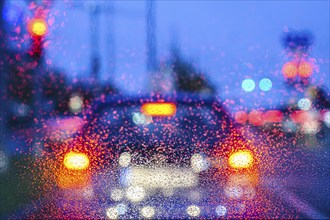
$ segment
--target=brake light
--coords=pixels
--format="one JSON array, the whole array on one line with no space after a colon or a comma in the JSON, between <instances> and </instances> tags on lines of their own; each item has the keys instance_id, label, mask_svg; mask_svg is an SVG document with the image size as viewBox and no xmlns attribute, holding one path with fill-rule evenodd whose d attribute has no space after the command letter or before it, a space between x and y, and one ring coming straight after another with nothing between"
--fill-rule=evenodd
<instances>
[{"instance_id":1,"label":"brake light","mask_svg":"<svg viewBox=\"0 0 330 220\"><path fill-rule=\"evenodd\" d=\"M141 108L141 112L146 115L153 116L173 116L176 112L176 105L173 103L144 103Z\"/></svg>"},{"instance_id":2,"label":"brake light","mask_svg":"<svg viewBox=\"0 0 330 220\"><path fill-rule=\"evenodd\" d=\"M240 150L242 151L235 152L231 154L228 160L228 162L229 166L233 168L238 169L250 168L253 164L254 160L253 156L251 152L247 150Z\"/></svg>"},{"instance_id":3,"label":"brake light","mask_svg":"<svg viewBox=\"0 0 330 220\"><path fill-rule=\"evenodd\" d=\"M64 159L63 163L64 162L65 167L71 170L82 170L87 169L90 163L87 155L83 153L71 152L70 152L65 155Z\"/></svg>"}]
</instances>

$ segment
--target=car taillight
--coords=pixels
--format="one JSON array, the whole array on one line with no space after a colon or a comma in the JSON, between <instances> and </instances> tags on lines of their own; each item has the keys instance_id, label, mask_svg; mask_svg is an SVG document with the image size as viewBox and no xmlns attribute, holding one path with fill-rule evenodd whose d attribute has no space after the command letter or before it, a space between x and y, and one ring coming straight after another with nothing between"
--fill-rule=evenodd
<instances>
[{"instance_id":1,"label":"car taillight","mask_svg":"<svg viewBox=\"0 0 330 220\"><path fill-rule=\"evenodd\" d=\"M228 161L229 166L236 169L244 169L252 167L252 166L254 162L253 154L250 151L246 150L241 150L236 152L235 152L230 155Z\"/></svg>"},{"instance_id":2,"label":"car taillight","mask_svg":"<svg viewBox=\"0 0 330 220\"><path fill-rule=\"evenodd\" d=\"M90 163L89 159L87 155L83 153L71 152L70 152L65 155L63 162L66 168L70 169L71 170L84 170L88 168Z\"/></svg>"},{"instance_id":3,"label":"car taillight","mask_svg":"<svg viewBox=\"0 0 330 220\"><path fill-rule=\"evenodd\" d=\"M176 112L176 105L173 103L144 103L141 108L141 112L146 115L153 116L165 116L163 117L169 116L173 116Z\"/></svg>"}]
</instances>

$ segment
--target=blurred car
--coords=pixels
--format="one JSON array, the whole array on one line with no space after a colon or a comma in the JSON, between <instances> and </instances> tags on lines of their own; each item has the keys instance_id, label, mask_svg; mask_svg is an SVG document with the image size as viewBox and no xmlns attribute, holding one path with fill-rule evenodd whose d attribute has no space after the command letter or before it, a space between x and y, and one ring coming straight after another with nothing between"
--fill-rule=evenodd
<instances>
[{"instance_id":1,"label":"blurred car","mask_svg":"<svg viewBox=\"0 0 330 220\"><path fill-rule=\"evenodd\" d=\"M71 204L64 201L64 197L71 200L97 200L92 207L94 215L98 211L96 217L121 218L174 218L235 216L242 213L242 207L247 205L256 196L255 187L258 182L258 160L256 150L251 141L245 140L222 105L220 101L213 97L177 95L176 96L140 97L134 98L112 97L99 101L89 109L82 122L83 126L72 135L72 133L57 143L53 141L48 146L48 154L54 159L55 163L53 172L57 186L63 191L65 196L61 198L59 204ZM73 205L71 209L77 209L78 205Z\"/></svg>"}]
</instances>

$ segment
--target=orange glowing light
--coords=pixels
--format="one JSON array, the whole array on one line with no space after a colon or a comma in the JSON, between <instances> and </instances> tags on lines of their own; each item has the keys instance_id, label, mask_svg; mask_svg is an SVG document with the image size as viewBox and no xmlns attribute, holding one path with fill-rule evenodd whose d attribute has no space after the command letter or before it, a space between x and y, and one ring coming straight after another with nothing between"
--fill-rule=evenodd
<instances>
[{"instance_id":1,"label":"orange glowing light","mask_svg":"<svg viewBox=\"0 0 330 220\"><path fill-rule=\"evenodd\" d=\"M235 113L235 118L236 122L243 124L246 123L246 122L248 118L248 116L246 112L242 111L239 111Z\"/></svg>"},{"instance_id":2,"label":"orange glowing light","mask_svg":"<svg viewBox=\"0 0 330 220\"><path fill-rule=\"evenodd\" d=\"M251 152L247 150L240 150L242 151L235 152L231 154L228 160L228 163L230 167L237 169L244 169L249 168L253 165L254 161L254 160L253 156Z\"/></svg>"},{"instance_id":3,"label":"orange glowing light","mask_svg":"<svg viewBox=\"0 0 330 220\"><path fill-rule=\"evenodd\" d=\"M298 70L297 65L293 62L288 62L284 64L282 70L283 75L287 78L293 78L297 76Z\"/></svg>"},{"instance_id":4,"label":"orange glowing light","mask_svg":"<svg viewBox=\"0 0 330 220\"><path fill-rule=\"evenodd\" d=\"M310 77L313 72L313 68L311 64L308 62L301 62L298 67L298 72L299 76L304 77L302 78L306 78Z\"/></svg>"},{"instance_id":5,"label":"orange glowing light","mask_svg":"<svg viewBox=\"0 0 330 220\"><path fill-rule=\"evenodd\" d=\"M141 108L141 112L146 115L153 116L173 116L176 112L176 105L172 103L144 103Z\"/></svg>"},{"instance_id":6,"label":"orange glowing light","mask_svg":"<svg viewBox=\"0 0 330 220\"><path fill-rule=\"evenodd\" d=\"M70 188L82 188L90 184L91 175L89 172L83 171L84 172L80 171L69 172L66 170L61 170L58 174L56 181L57 185L61 188L67 189Z\"/></svg>"},{"instance_id":7,"label":"orange glowing light","mask_svg":"<svg viewBox=\"0 0 330 220\"><path fill-rule=\"evenodd\" d=\"M88 168L90 161L89 163L89 158L84 154L82 153L70 152L65 155L63 163L64 163L65 167L71 170L83 170L87 168Z\"/></svg>"},{"instance_id":8,"label":"orange glowing light","mask_svg":"<svg viewBox=\"0 0 330 220\"><path fill-rule=\"evenodd\" d=\"M32 19L29 23L28 28L29 33L34 36L38 36L41 37L45 35L47 31L47 24L44 20L39 18L34 18L36 19Z\"/></svg>"}]
</instances>

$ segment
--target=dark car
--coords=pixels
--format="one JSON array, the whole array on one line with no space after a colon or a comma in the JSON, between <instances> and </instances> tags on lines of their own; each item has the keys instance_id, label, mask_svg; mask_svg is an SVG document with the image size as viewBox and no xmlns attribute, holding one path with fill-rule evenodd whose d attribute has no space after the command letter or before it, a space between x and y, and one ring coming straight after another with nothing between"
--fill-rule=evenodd
<instances>
[{"instance_id":1,"label":"dark car","mask_svg":"<svg viewBox=\"0 0 330 220\"><path fill-rule=\"evenodd\" d=\"M253 145L251 140L245 140L218 99L211 97L177 95L175 96L160 96L131 98L111 97L106 100L101 100L87 110L84 119L84 126L74 134L59 143L52 142L47 146L49 153L54 159L56 165L54 171L57 186L65 193L67 199L85 201L84 193L72 193L81 190L89 190L92 202L99 201L90 205L94 211L99 210L90 217L128 218L130 217L159 218L216 217L242 215L242 207L247 205L256 196L255 187L258 181L256 149ZM76 211L75 215L69 217L79 217L82 211ZM70 204L62 199L58 204ZM77 209L78 205L73 205L71 209ZM157 206L167 207L161 209Z\"/></svg>"}]
</instances>

